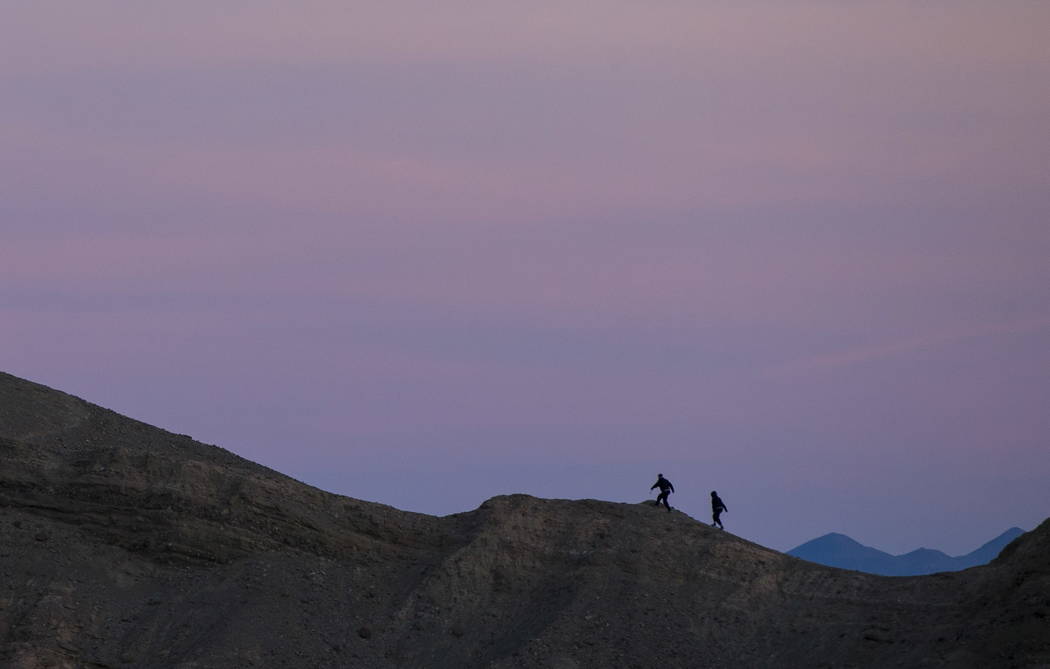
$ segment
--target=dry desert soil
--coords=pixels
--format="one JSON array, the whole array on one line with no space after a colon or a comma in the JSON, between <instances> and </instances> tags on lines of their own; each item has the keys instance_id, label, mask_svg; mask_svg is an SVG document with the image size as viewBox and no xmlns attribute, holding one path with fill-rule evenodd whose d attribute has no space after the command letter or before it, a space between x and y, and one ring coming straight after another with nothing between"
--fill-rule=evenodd
<instances>
[{"instance_id":1,"label":"dry desert soil","mask_svg":"<svg viewBox=\"0 0 1050 669\"><path fill-rule=\"evenodd\" d=\"M709 527L681 513L657 511L650 506L591 500L556 500L509 494L488 500L474 511L443 517L420 515L319 490L218 448L155 428L55 390L0 372L0 666L9 668L240 667L468 668L517 669L760 667L1050 667L1050 521L1013 541L992 564L959 572L916 577L882 577L810 564Z\"/></svg>"}]
</instances>

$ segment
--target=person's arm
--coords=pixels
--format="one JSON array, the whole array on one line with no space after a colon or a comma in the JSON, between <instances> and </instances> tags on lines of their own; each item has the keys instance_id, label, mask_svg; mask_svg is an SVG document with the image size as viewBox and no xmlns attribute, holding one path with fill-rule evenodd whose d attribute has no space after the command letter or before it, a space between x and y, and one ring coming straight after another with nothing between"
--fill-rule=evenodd
<instances>
[{"instance_id":1,"label":"person's arm","mask_svg":"<svg viewBox=\"0 0 1050 669\"><path fill-rule=\"evenodd\" d=\"M668 484L672 493L676 492L675 491L673 484L672 484L669 482Z\"/></svg>"},{"instance_id":2,"label":"person's arm","mask_svg":"<svg viewBox=\"0 0 1050 669\"><path fill-rule=\"evenodd\" d=\"M651 486L650 490L652 490L657 487L658 483L659 482L655 483Z\"/></svg>"}]
</instances>

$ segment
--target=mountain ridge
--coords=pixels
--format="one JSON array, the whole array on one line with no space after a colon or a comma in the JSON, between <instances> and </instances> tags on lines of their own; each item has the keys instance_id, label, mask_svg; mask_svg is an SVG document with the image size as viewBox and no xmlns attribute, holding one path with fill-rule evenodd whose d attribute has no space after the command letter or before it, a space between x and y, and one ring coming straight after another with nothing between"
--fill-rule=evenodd
<instances>
[{"instance_id":1,"label":"mountain ridge","mask_svg":"<svg viewBox=\"0 0 1050 669\"><path fill-rule=\"evenodd\" d=\"M902 554L895 555L862 544L842 533L829 533L804 543L788 551L789 555L827 566L860 571L884 576L910 576L962 570L988 563L994 559L1005 546L1025 532L1017 527L1012 527L971 552L958 556L950 556L939 550L922 547Z\"/></svg>"},{"instance_id":2,"label":"mountain ridge","mask_svg":"<svg viewBox=\"0 0 1050 669\"><path fill-rule=\"evenodd\" d=\"M514 494L491 498L472 511L437 518L321 491L221 449L147 425L51 389L0 372L0 665L13 668L238 667L487 667L492 669L650 667L793 666L1006 666L1050 663L1050 642L1044 639L1050 588L1050 520L1010 544L991 564L963 572L894 579L824 567L773 551L675 512L599 500L549 500Z\"/></svg>"}]
</instances>

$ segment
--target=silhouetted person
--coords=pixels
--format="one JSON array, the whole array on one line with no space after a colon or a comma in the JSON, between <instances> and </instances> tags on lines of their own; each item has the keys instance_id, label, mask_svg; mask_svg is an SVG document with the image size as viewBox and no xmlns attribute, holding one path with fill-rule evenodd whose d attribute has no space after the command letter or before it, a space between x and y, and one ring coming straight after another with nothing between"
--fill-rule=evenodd
<instances>
[{"instance_id":1,"label":"silhouetted person","mask_svg":"<svg viewBox=\"0 0 1050 669\"><path fill-rule=\"evenodd\" d=\"M717 525L720 529L724 529L720 516L723 511L728 511L727 507L718 495L716 491L711 491L712 516L713 520L712 527Z\"/></svg>"},{"instance_id":2,"label":"silhouetted person","mask_svg":"<svg viewBox=\"0 0 1050 669\"><path fill-rule=\"evenodd\" d=\"M668 495L674 492L674 487L668 480L664 478L662 473L660 473L656 482L649 490L659 487L660 491L655 504L659 507L661 500L669 513L671 509L668 503Z\"/></svg>"}]
</instances>

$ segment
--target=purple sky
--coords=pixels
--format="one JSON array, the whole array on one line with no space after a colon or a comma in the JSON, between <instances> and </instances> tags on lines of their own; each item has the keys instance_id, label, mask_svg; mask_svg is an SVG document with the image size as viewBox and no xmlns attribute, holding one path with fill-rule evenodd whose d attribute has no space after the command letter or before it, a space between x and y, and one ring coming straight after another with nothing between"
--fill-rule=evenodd
<instances>
[{"instance_id":1,"label":"purple sky","mask_svg":"<svg viewBox=\"0 0 1050 669\"><path fill-rule=\"evenodd\" d=\"M333 492L440 515L470 509L497 493L639 502L661 471L679 488L671 504L706 519L710 489L728 503L727 529L782 551L831 530L895 553L927 546L963 554L1015 524L1031 530L1050 509L1050 2L886 2L443 2L262 1L137 3L98 0L88 3L28 2L5 8L0 42L0 368L232 451Z\"/></svg>"}]
</instances>

